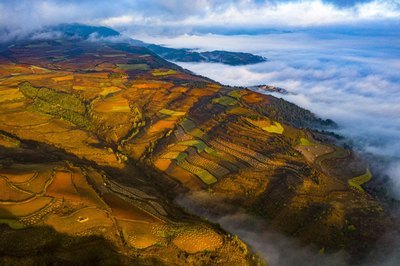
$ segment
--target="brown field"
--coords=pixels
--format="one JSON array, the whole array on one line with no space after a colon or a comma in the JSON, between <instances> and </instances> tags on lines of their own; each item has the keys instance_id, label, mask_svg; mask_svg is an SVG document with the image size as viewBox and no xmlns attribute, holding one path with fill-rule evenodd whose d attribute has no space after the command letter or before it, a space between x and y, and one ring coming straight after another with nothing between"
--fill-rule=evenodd
<instances>
[{"instance_id":1,"label":"brown field","mask_svg":"<svg viewBox=\"0 0 400 266\"><path fill-rule=\"evenodd\" d=\"M98 102L94 105L94 110L97 112L106 112L104 113L111 112L128 112L132 111L130 109L128 100L124 98L119 94L105 99Z\"/></svg>"},{"instance_id":2,"label":"brown field","mask_svg":"<svg viewBox=\"0 0 400 266\"><path fill-rule=\"evenodd\" d=\"M23 183L35 178L38 173L38 172L31 170L33 171L29 172L24 169L21 170L17 168L13 168L9 169L2 169L0 170L0 174L1 176L5 176L10 182L15 183ZM16 165L14 165L14 167L19 167Z\"/></svg>"},{"instance_id":3,"label":"brown field","mask_svg":"<svg viewBox=\"0 0 400 266\"><path fill-rule=\"evenodd\" d=\"M250 92L250 93L243 96L242 96L241 100L242 99L246 102L250 104L259 103L263 101L264 100L266 100L263 97L256 93Z\"/></svg>"},{"instance_id":4,"label":"brown field","mask_svg":"<svg viewBox=\"0 0 400 266\"><path fill-rule=\"evenodd\" d=\"M23 112L4 114L1 115L0 118L1 123L5 123L2 125L11 126L16 126L21 127L34 126L46 124L50 121L50 117L43 116L23 111L25 112ZM6 107L6 105L3 106ZM18 119L15 118L18 117Z\"/></svg>"},{"instance_id":5,"label":"brown field","mask_svg":"<svg viewBox=\"0 0 400 266\"><path fill-rule=\"evenodd\" d=\"M8 89L0 87L0 103L8 101L15 101L19 100L24 99L24 95L21 93L19 89Z\"/></svg>"},{"instance_id":6,"label":"brown field","mask_svg":"<svg viewBox=\"0 0 400 266\"><path fill-rule=\"evenodd\" d=\"M134 143L125 145L125 149L128 151L130 156L134 159L139 159L143 154L146 150L148 146L148 145L147 141L146 143Z\"/></svg>"},{"instance_id":7,"label":"brown field","mask_svg":"<svg viewBox=\"0 0 400 266\"><path fill-rule=\"evenodd\" d=\"M54 80L56 82L69 81L74 79L74 76L72 75L65 75L67 76L63 76L52 78L52 80Z\"/></svg>"},{"instance_id":8,"label":"brown field","mask_svg":"<svg viewBox=\"0 0 400 266\"><path fill-rule=\"evenodd\" d=\"M168 169L172 162L172 160L168 159L164 159L161 158L157 159L154 163L155 167L161 171L166 171Z\"/></svg>"},{"instance_id":9,"label":"brown field","mask_svg":"<svg viewBox=\"0 0 400 266\"><path fill-rule=\"evenodd\" d=\"M171 83L164 82L160 81L150 81L147 80L143 81L138 81L138 82L133 84L132 87L132 88L141 89L168 89L173 87L174 85Z\"/></svg>"},{"instance_id":10,"label":"brown field","mask_svg":"<svg viewBox=\"0 0 400 266\"><path fill-rule=\"evenodd\" d=\"M222 237L214 231L206 228L201 227L197 228L190 228L184 229L174 238L172 242L180 249L186 252L191 253L195 253L203 251L212 251L222 246L223 242Z\"/></svg>"},{"instance_id":11,"label":"brown field","mask_svg":"<svg viewBox=\"0 0 400 266\"><path fill-rule=\"evenodd\" d=\"M20 184L16 184L14 185L21 189L36 194L44 193L46 185L47 185L51 182L52 178L52 173L49 169L49 171L45 171L41 172L33 179L24 183Z\"/></svg>"},{"instance_id":12,"label":"brown field","mask_svg":"<svg viewBox=\"0 0 400 266\"><path fill-rule=\"evenodd\" d=\"M17 202L26 200L33 197L35 195L33 194L19 189L15 187L11 184L4 178L0 177L0 192L1 190L0 197L0 203L3 202Z\"/></svg>"},{"instance_id":13,"label":"brown field","mask_svg":"<svg viewBox=\"0 0 400 266\"><path fill-rule=\"evenodd\" d=\"M86 204L90 206L92 205L103 208L103 209L107 209L107 206L101 198L96 192L88 183L84 175L77 169L73 169L73 172L72 181L77 191L80 195L81 196L81 200Z\"/></svg>"},{"instance_id":14,"label":"brown field","mask_svg":"<svg viewBox=\"0 0 400 266\"><path fill-rule=\"evenodd\" d=\"M193 89L192 89L188 92L187 93L188 95L198 97L209 96L214 94L216 92L208 89L199 88L195 88Z\"/></svg>"},{"instance_id":15,"label":"brown field","mask_svg":"<svg viewBox=\"0 0 400 266\"><path fill-rule=\"evenodd\" d=\"M75 74L73 75L77 78L82 78L82 79L86 78L103 79L108 79L109 72L96 72L94 73L80 74Z\"/></svg>"},{"instance_id":16,"label":"brown field","mask_svg":"<svg viewBox=\"0 0 400 266\"><path fill-rule=\"evenodd\" d=\"M204 183L200 181L200 179L194 176L195 175L186 170L180 167L181 166L171 165L173 166L169 167L166 173L174 179L178 181L185 187L194 190L198 190L204 187L205 185Z\"/></svg>"},{"instance_id":17,"label":"brown field","mask_svg":"<svg viewBox=\"0 0 400 266\"><path fill-rule=\"evenodd\" d=\"M112 210L114 216L120 219L124 219L136 221L161 222L160 220L154 216L143 210L131 204L119 197L113 194L107 193L102 196L104 201L109 205Z\"/></svg>"},{"instance_id":18,"label":"brown field","mask_svg":"<svg viewBox=\"0 0 400 266\"><path fill-rule=\"evenodd\" d=\"M91 182L91 183L95 185L95 187L100 187L104 186L105 182L105 180L103 176L99 172L94 170L90 168L89 169L85 169L86 173L86 174L88 178Z\"/></svg>"},{"instance_id":19,"label":"brown field","mask_svg":"<svg viewBox=\"0 0 400 266\"><path fill-rule=\"evenodd\" d=\"M47 189L46 194L47 195L58 198L62 198L74 201L80 201L80 196L78 192L76 190L72 181L72 174L71 172L63 171L59 171L61 170L55 172L54 176L53 181L49 186Z\"/></svg>"},{"instance_id":20,"label":"brown field","mask_svg":"<svg viewBox=\"0 0 400 266\"><path fill-rule=\"evenodd\" d=\"M159 231L162 227L162 226L152 223L133 221L118 219L118 223L122 229L124 237L127 243L131 246L138 249L143 249L154 245L164 240L164 238L158 234L157 229L160 228Z\"/></svg>"},{"instance_id":21,"label":"brown field","mask_svg":"<svg viewBox=\"0 0 400 266\"><path fill-rule=\"evenodd\" d=\"M176 124L176 120L160 120L155 123L156 124L151 125L149 129L148 128L148 133L150 134L159 133L157 132L162 132L169 129L173 129Z\"/></svg>"},{"instance_id":22,"label":"brown field","mask_svg":"<svg viewBox=\"0 0 400 266\"><path fill-rule=\"evenodd\" d=\"M313 162L315 161L315 159L325 154L327 154L333 152L334 150L333 148L327 145L319 144L320 143L316 143L311 146L304 146L300 145L296 146L296 149L301 152L308 161Z\"/></svg>"},{"instance_id":23,"label":"brown field","mask_svg":"<svg viewBox=\"0 0 400 266\"><path fill-rule=\"evenodd\" d=\"M106 96L113 93L121 91L121 88L114 86L110 86L112 87L105 87L101 88L103 89L99 94L102 96Z\"/></svg>"},{"instance_id":24,"label":"brown field","mask_svg":"<svg viewBox=\"0 0 400 266\"><path fill-rule=\"evenodd\" d=\"M0 204L0 218L5 219L11 219L17 217L23 217L31 215L45 208L53 201L53 199L49 197L40 197L26 203L6 204Z\"/></svg>"},{"instance_id":25,"label":"brown field","mask_svg":"<svg viewBox=\"0 0 400 266\"><path fill-rule=\"evenodd\" d=\"M169 90L173 93L184 93L188 91L188 88L187 87L177 86L172 88Z\"/></svg>"},{"instance_id":26,"label":"brown field","mask_svg":"<svg viewBox=\"0 0 400 266\"><path fill-rule=\"evenodd\" d=\"M248 116L253 114L251 110L247 108L239 107L235 107L227 111L228 114L237 115L239 115Z\"/></svg>"},{"instance_id":27,"label":"brown field","mask_svg":"<svg viewBox=\"0 0 400 266\"><path fill-rule=\"evenodd\" d=\"M66 233L72 235L83 232L90 229L98 227L108 227L108 228L113 226L113 222L105 211L93 207L91 208L87 208L81 209L69 215L65 216L61 216L57 214L52 214L48 216L44 223L53 227L57 232Z\"/></svg>"}]
</instances>

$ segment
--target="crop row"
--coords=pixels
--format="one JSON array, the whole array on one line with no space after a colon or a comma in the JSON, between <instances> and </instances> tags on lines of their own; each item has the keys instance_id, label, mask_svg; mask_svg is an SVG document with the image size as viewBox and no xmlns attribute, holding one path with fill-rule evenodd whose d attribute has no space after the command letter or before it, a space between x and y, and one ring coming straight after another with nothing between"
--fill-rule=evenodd
<instances>
[{"instance_id":1,"label":"crop row","mask_svg":"<svg viewBox=\"0 0 400 266\"><path fill-rule=\"evenodd\" d=\"M233 143L232 142L228 142L221 139L214 140L234 150L249 156L254 158L260 162L263 163L265 163L269 161L269 158L264 155L259 153L255 151Z\"/></svg>"},{"instance_id":2,"label":"crop row","mask_svg":"<svg viewBox=\"0 0 400 266\"><path fill-rule=\"evenodd\" d=\"M193 153L186 159L190 162L196 165L208 170L209 172L218 177L221 177L226 175L230 173L231 172L227 169L221 166L215 162L207 159L203 157L196 153Z\"/></svg>"},{"instance_id":3,"label":"crop row","mask_svg":"<svg viewBox=\"0 0 400 266\"><path fill-rule=\"evenodd\" d=\"M251 166L260 169L264 169L267 167L266 165L251 157L240 152L222 144L218 142L214 141L212 141L211 144L216 148L226 153L230 154L244 162L248 163Z\"/></svg>"},{"instance_id":4,"label":"crop row","mask_svg":"<svg viewBox=\"0 0 400 266\"><path fill-rule=\"evenodd\" d=\"M200 178L205 184L210 185L218 181L217 180L212 174L211 174L206 170L202 168L191 164L185 159L179 162L179 166L180 166L184 169L194 174Z\"/></svg>"}]
</instances>

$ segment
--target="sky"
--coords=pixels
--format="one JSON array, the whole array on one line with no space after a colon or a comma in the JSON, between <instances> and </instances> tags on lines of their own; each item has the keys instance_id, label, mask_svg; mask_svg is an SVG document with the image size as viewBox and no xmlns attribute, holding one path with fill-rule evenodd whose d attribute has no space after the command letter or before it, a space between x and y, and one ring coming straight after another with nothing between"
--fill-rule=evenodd
<instances>
[{"instance_id":1,"label":"sky","mask_svg":"<svg viewBox=\"0 0 400 266\"><path fill-rule=\"evenodd\" d=\"M0 38L10 38L22 35L47 25L76 22L109 26L126 32L154 35L177 35L185 33L212 33L216 30L226 32L230 30L241 31L254 31L269 28L287 29L296 28L350 26L370 26L393 24L399 26L400 10L400 0L394 0L194 0L190 1L182 0L119 0L113 1L101 0L0 0Z\"/></svg>"}]
</instances>

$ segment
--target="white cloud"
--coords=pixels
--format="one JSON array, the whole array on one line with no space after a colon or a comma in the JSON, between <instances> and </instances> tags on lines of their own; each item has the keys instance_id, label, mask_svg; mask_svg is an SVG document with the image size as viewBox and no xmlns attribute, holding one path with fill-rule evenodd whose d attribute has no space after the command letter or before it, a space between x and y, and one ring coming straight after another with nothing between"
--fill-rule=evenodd
<instances>
[{"instance_id":1,"label":"white cloud","mask_svg":"<svg viewBox=\"0 0 400 266\"><path fill-rule=\"evenodd\" d=\"M265 63L247 66L230 66L215 64L178 63L192 71L230 85L240 85L269 84L282 87L297 94L285 96L285 98L325 118L330 118L338 122L342 128L340 133L351 138L360 150L389 158L393 162L387 173L400 185L400 174L399 167L395 167L400 161L400 79L398 75L400 68L400 55L398 51L400 44L391 34L378 36L354 37L348 35L318 36L303 34L268 35L262 36L185 36L174 38L169 41L162 39L171 45L175 43L180 46L207 48L219 46L229 50L248 50L265 56L271 60Z\"/></svg>"},{"instance_id":2,"label":"white cloud","mask_svg":"<svg viewBox=\"0 0 400 266\"><path fill-rule=\"evenodd\" d=\"M55 0L39 1L27 0L18 0L10 1L0 0L0 28L6 28L10 31L14 31L14 35L52 24L77 22L99 24L105 25L137 33L142 32L149 34L171 34L171 32L192 32L197 29L218 27L226 28L307 27L311 26L344 25L388 21L395 23L400 19L400 7L397 0L393 1L375 0L368 2L361 0L356 5L340 6L320 0L299 0L285 1L273 0L269 1L239 0L222 1L218 0L198 0L194 1L172 0L163 1L149 0L138 0L134 1L122 0L115 2L103 0L73 0L67 1Z\"/></svg>"},{"instance_id":3,"label":"white cloud","mask_svg":"<svg viewBox=\"0 0 400 266\"><path fill-rule=\"evenodd\" d=\"M189 15L181 20L164 20L157 23L158 26L164 25L169 26L190 26L194 27L199 26L229 26L252 27L275 26L311 26L337 24L354 23L373 20L400 19L400 11L396 3L379 0L367 3L361 3L347 8L339 7L331 3L326 3L320 0L312 0L310 1L296 1L272 3L268 2L258 5L247 3L250 1L243 1L239 4L236 2L224 7L224 9L219 8L217 9L206 8L207 12ZM148 25L147 21L142 21L142 24Z\"/></svg>"}]
</instances>

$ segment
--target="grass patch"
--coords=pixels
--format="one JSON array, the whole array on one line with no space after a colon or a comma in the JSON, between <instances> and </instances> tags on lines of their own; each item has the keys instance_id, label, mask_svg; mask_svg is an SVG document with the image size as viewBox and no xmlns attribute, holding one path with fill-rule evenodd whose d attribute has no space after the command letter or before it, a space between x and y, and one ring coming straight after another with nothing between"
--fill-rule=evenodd
<instances>
[{"instance_id":1,"label":"grass patch","mask_svg":"<svg viewBox=\"0 0 400 266\"><path fill-rule=\"evenodd\" d=\"M109 87L104 87L102 91L98 94L104 97L108 96L109 94L113 94L113 93L121 91L121 88L115 87L116 86L113 86Z\"/></svg>"},{"instance_id":2,"label":"grass patch","mask_svg":"<svg viewBox=\"0 0 400 266\"><path fill-rule=\"evenodd\" d=\"M179 164L182 168L192 173L200 178L205 184L210 185L218 181L217 180L212 174L211 174L206 170L202 168L195 166L191 164L185 160L182 160Z\"/></svg>"},{"instance_id":3,"label":"grass patch","mask_svg":"<svg viewBox=\"0 0 400 266\"><path fill-rule=\"evenodd\" d=\"M304 138L300 138L299 141L299 145L304 146L312 146L315 144L309 140L310 139Z\"/></svg>"},{"instance_id":4,"label":"grass patch","mask_svg":"<svg viewBox=\"0 0 400 266\"><path fill-rule=\"evenodd\" d=\"M272 123L268 120L254 120L247 118L247 121L251 123L251 124L260 128L265 131L272 133L281 134L284 132L284 128L283 127L279 122L273 121Z\"/></svg>"},{"instance_id":5,"label":"grass patch","mask_svg":"<svg viewBox=\"0 0 400 266\"><path fill-rule=\"evenodd\" d=\"M78 126L85 128L90 128L90 122L86 116L87 110L85 104L76 96L72 94L68 94L63 92L58 92L48 88L41 88L33 87L29 82L25 82L20 84L19 88L24 96L33 100L31 107L34 111L36 111L58 117L62 118L69 121Z\"/></svg>"},{"instance_id":6,"label":"grass patch","mask_svg":"<svg viewBox=\"0 0 400 266\"><path fill-rule=\"evenodd\" d=\"M266 127L263 128L263 130L264 130L271 133L282 134L284 131L284 129L282 125L278 122L275 122L274 120L273 125Z\"/></svg>"},{"instance_id":7,"label":"grass patch","mask_svg":"<svg viewBox=\"0 0 400 266\"><path fill-rule=\"evenodd\" d=\"M238 106L239 107L235 107L227 111L228 114L237 115L246 116L250 116L254 115L249 109Z\"/></svg>"},{"instance_id":8,"label":"grass patch","mask_svg":"<svg viewBox=\"0 0 400 266\"><path fill-rule=\"evenodd\" d=\"M149 69L149 66L146 64L117 64L117 68L118 67L124 70L141 70L145 71Z\"/></svg>"},{"instance_id":9,"label":"grass patch","mask_svg":"<svg viewBox=\"0 0 400 266\"><path fill-rule=\"evenodd\" d=\"M228 95L234 98L239 100L242 96L242 90L234 90L232 91L228 94Z\"/></svg>"},{"instance_id":10,"label":"grass patch","mask_svg":"<svg viewBox=\"0 0 400 266\"><path fill-rule=\"evenodd\" d=\"M195 129L196 128L196 124L191 120L187 119L184 119L181 123L181 124L183 128L187 133Z\"/></svg>"},{"instance_id":11,"label":"grass patch","mask_svg":"<svg viewBox=\"0 0 400 266\"><path fill-rule=\"evenodd\" d=\"M212 100L212 103L216 104L220 104L226 106L232 106L236 104L237 104L237 100L231 97L225 96L221 96L223 97L216 98Z\"/></svg>"},{"instance_id":12,"label":"grass patch","mask_svg":"<svg viewBox=\"0 0 400 266\"><path fill-rule=\"evenodd\" d=\"M17 203L13 204L1 205L0 212L0 217L3 219L13 219L16 217L22 217L31 215L38 212L43 209L50 205L53 201L53 199L49 197L40 197L25 203Z\"/></svg>"},{"instance_id":13,"label":"grass patch","mask_svg":"<svg viewBox=\"0 0 400 266\"><path fill-rule=\"evenodd\" d=\"M185 112L177 111L167 109L163 109L159 111L159 113L170 116L182 116L186 114Z\"/></svg>"},{"instance_id":14,"label":"grass patch","mask_svg":"<svg viewBox=\"0 0 400 266\"><path fill-rule=\"evenodd\" d=\"M154 70L152 73L153 76L165 76L172 75L177 73L176 71L171 69L166 71L165 71L158 69L159 70Z\"/></svg>"},{"instance_id":15,"label":"grass patch","mask_svg":"<svg viewBox=\"0 0 400 266\"><path fill-rule=\"evenodd\" d=\"M187 155L187 153L183 152L169 152L161 156L162 159L172 159L177 161L177 163L179 163L185 159L186 159Z\"/></svg>"},{"instance_id":16,"label":"grass patch","mask_svg":"<svg viewBox=\"0 0 400 266\"><path fill-rule=\"evenodd\" d=\"M21 229L25 227L24 225L16 220L12 219L0 219L0 224L6 224L11 228L15 230Z\"/></svg>"},{"instance_id":17,"label":"grass patch","mask_svg":"<svg viewBox=\"0 0 400 266\"><path fill-rule=\"evenodd\" d=\"M352 187L358 190L363 192L365 190L360 186L367 182L371 180L372 179L372 175L369 169L366 170L368 171L364 174L353 178L349 180L348 179L348 184Z\"/></svg>"},{"instance_id":18,"label":"grass patch","mask_svg":"<svg viewBox=\"0 0 400 266\"><path fill-rule=\"evenodd\" d=\"M198 153L200 153L204 151L209 154L217 156L217 152L202 141L200 140L189 140L181 142L180 142L177 144L185 146L195 147Z\"/></svg>"},{"instance_id":19,"label":"grass patch","mask_svg":"<svg viewBox=\"0 0 400 266\"><path fill-rule=\"evenodd\" d=\"M195 137L202 138L205 134L206 133L199 129L198 129L196 125L192 120L188 119L184 119L181 123L181 125L186 133L190 135Z\"/></svg>"}]
</instances>

